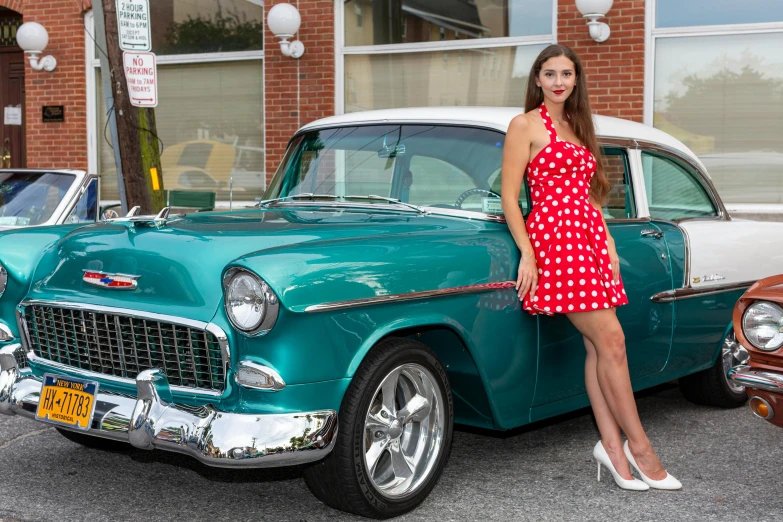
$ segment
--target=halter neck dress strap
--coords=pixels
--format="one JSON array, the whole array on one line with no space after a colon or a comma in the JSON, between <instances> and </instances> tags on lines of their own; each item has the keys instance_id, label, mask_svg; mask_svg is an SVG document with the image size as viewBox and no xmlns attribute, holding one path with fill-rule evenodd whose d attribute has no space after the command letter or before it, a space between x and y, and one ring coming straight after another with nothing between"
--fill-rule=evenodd
<instances>
[{"instance_id":1,"label":"halter neck dress strap","mask_svg":"<svg viewBox=\"0 0 783 522\"><path fill-rule=\"evenodd\" d=\"M550 117L547 108L543 102L539 108L540 114L545 125L550 135L550 143L555 143L558 139L557 134L553 123Z\"/></svg>"}]
</instances>

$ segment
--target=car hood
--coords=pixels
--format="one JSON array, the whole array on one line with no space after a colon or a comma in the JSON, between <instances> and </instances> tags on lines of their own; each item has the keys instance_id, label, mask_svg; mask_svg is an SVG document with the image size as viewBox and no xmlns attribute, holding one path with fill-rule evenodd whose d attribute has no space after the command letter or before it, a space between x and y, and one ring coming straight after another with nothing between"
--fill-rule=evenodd
<instances>
[{"instance_id":1,"label":"car hood","mask_svg":"<svg viewBox=\"0 0 783 522\"><path fill-rule=\"evenodd\" d=\"M353 261L362 261L364 246L378 255L377 241L406 241L406 237L428 236L450 231L472 231L481 226L477 221L440 216L426 216L411 212L390 212L317 209L313 210L281 210L275 209L194 215L172 219L162 227L118 222L88 225L70 232L44 255L35 272L28 298L50 301L63 301L140 310L207 321L212 319L223 298L221 277L229 265L248 266L247 260L252 258L251 268L267 281L285 306L289 289L296 284L298 271L308 271L307 256L322 255L334 248L344 249L350 241ZM138 276L138 289L126 291L94 286L83 281L85 270Z\"/></svg>"}]
</instances>

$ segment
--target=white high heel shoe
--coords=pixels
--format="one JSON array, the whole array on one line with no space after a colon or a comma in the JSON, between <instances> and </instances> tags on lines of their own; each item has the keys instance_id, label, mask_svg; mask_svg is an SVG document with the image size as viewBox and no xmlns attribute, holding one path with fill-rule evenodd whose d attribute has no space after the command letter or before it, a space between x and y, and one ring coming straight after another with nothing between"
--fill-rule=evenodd
<instances>
[{"instance_id":1,"label":"white high heel shoe","mask_svg":"<svg viewBox=\"0 0 783 522\"><path fill-rule=\"evenodd\" d=\"M632 454L630 451L627 440L622 447L629 462L636 470L640 475L643 481L648 485L653 488L665 490L676 490L681 489L682 485L676 478L667 473L667 475L664 479L658 480L654 480L649 478L644 474L636 463Z\"/></svg>"},{"instance_id":2,"label":"white high heel shoe","mask_svg":"<svg viewBox=\"0 0 783 522\"><path fill-rule=\"evenodd\" d=\"M618 474L601 441L599 440L596 444L593 451L593 455L597 462L598 466L598 480L600 483L601 467L602 464L610 471L616 483L620 488L628 490L643 491L648 490L650 486L635 478L629 480L625 479Z\"/></svg>"}]
</instances>

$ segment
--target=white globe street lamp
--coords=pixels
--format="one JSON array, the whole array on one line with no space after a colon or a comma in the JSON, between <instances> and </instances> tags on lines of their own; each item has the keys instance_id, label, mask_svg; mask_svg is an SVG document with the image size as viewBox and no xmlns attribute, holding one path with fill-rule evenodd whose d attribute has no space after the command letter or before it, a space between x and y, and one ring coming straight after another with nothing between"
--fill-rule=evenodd
<instances>
[{"instance_id":1,"label":"white globe street lamp","mask_svg":"<svg viewBox=\"0 0 783 522\"><path fill-rule=\"evenodd\" d=\"M55 58L49 55L42 57L39 62L38 56L41 54L48 44L49 37L47 31L41 24L34 22L27 22L18 27L16 37L18 45L23 49L28 56L29 61L32 68L37 71L44 70L51 73L55 68L57 63Z\"/></svg>"},{"instance_id":2,"label":"white globe street lamp","mask_svg":"<svg viewBox=\"0 0 783 522\"><path fill-rule=\"evenodd\" d=\"M599 43L606 41L610 35L610 29L609 25L603 22L599 22L598 19L604 17L611 8L613 4L613 0L576 0L576 7L584 17L588 20L587 24L589 28L589 32L592 39Z\"/></svg>"},{"instance_id":3,"label":"white globe street lamp","mask_svg":"<svg viewBox=\"0 0 783 522\"><path fill-rule=\"evenodd\" d=\"M299 12L293 5L286 3L281 3L273 6L270 10L267 17L267 25L269 29L276 37L281 39L280 43L281 51L284 56L291 57L297 59L303 55L305 50L304 46L299 40L289 41L299 30L301 23L301 18Z\"/></svg>"}]
</instances>

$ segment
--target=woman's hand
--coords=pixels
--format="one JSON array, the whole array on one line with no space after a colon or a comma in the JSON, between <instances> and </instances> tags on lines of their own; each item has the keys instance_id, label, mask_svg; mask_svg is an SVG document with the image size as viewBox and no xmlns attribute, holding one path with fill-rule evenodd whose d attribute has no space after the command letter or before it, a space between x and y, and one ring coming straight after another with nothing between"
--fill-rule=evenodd
<instances>
[{"instance_id":1,"label":"woman's hand","mask_svg":"<svg viewBox=\"0 0 783 522\"><path fill-rule=\"evenodd\" d=\"M532 252L522 254L518 270L518 275L515 287L517 289L519 301L522 301L529 291L531 300L535 295L538 279L538 271L533 252Z\"/></svg>"},{"instance_id":2,"label":"woman's hand","mask_svg":"<svg viewBox=\"0 0 783 522\"><path fill-rule=\"evenodd\" d=\"M619 283L620 269L619 257L616 251L614 240L610 236L608 239L608 253L612 270L612 278L615 283Z\"/></svg>"}]
</instances>

